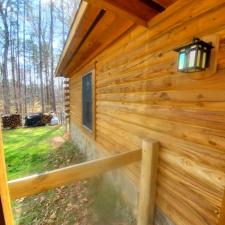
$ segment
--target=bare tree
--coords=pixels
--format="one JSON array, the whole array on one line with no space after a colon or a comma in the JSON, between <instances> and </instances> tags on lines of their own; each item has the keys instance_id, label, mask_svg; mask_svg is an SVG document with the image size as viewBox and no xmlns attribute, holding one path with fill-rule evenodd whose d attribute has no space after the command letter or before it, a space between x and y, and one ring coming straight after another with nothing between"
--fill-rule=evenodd
<instances>
[{"instance_id":1,"label":"bare tree","mask_svg":"<svg viewBox=\"0 0 225 225\"><path fill-rule=\"evenodd\" d=\"M45 111L44 94L43 75L42 72L42 66L43 68L42 61L42 43L41 36L42 28L41 24L42 20L42 14L41 12L42 8L41 4L41 0L39 0L39 14L38 31L39 48L39 71L40 75L41 91L41 109L43 113Z\"/></svg>"},{"instance_id":2,"label":"bare tree","mask_svg":"<svg viewBox=\"0 0 225 225\"><path fill-rule=\"evenodd\" d=\"M4 113L10 113L10 91L8 77L8 60L9 42L9 31L7 18L8 16L8 12L7 10L9 9L11 2L10 0L6 1L5 0L1 0L0 3L0 17L1 17L4 29L4 43L3 58L2 67L2 71L3 95L3 99L4 109Z\"/></svg>"},{"instance_id":3,"label":"bare tree","mask_svg":"<svg viewBox=\"0 0 225 225\"><path fill-rule=\"evenodd\" d=\"M51 17L50 15L51 20L50 25L50 41L51 57L51 107L52 111L56 112L56 103L55 98L54 81L54 61L53 44L53 25L54 27L53 20L53 15L54 7L53 0L51 0L50 3L50 13Z\"/></svg>"},{"instance_id":4,"label":"bare tree","mask_svg":"<svg viewBox=\"0 0 225 225\"><path fill-rule=\"evenodd\" d=\"M26 41L25 37L26 33L26 22L25 24L26 18L26 4L24 0L23 5L23 75L24 91L24 113L27 114L27 93L26 76Z\"/></svg>"},{"instance_id":5,"label":"bare tree","mask_svg":"<svg viewBox=\"0 0 225 225\"><path fill-rule=\"evenodd\" d=\"M10 18L10 41L11 63L12 80L13 82L13 90L14 102L15 110L18 114L18 104L17 87L16 83L15 68L16 64L15 57L15 40L14 36L15 32L15 23L12 17L13 9L12 7Z\"/></svg>"},{"instance_id":6,"label":"bare tree","mask_svg":"<svg viewBox=\"0 0 225 225\"><path fill-rule=\"evenodd\" d=\"M64 6L64 0L61 0L61 8L62 12L61 10L62 14L62 46L64 46L65 40L65 21Z\"/></svg>"},{"instance_id":7,"label":"bare tree","mask_svg":"<svg viewBox=\"0 0 225 225\"><path fill-rule=\"evenodd\" d=\"M19 31L20 33L19 24L19 11L20 13L19 6L19 0L17 0L16 3L17 7L16 16L16 31L17 47L16 57L17 59L17 73L18 79L17 83L18 93L18 97L19 113L22 113L22 90L21 79L20 62L20 44Z\"/></svg>"},{"instance_id":8,"label":"bare tree","mask_svg":"<svg viewBox=\"0 0 225 225\"><path fill-rule=\"evenodd\" d=\"M0 44L2 48L0 52L0 73L2 81L0 91L0 106L3 106L5 114L16 111L22 114L32 111L40 111L44 112L47 110L58 111L62 111L64 102L63 93L63 78L54 78L55 63L58 59L65 42L66 36L69 30L70 22L74 13L73 9L76 9L78 0L58 0L60 1L48 0L49 4L42 4L42 0L35 1L29 0L0 0Z\"/></svg>"}]
</instances>

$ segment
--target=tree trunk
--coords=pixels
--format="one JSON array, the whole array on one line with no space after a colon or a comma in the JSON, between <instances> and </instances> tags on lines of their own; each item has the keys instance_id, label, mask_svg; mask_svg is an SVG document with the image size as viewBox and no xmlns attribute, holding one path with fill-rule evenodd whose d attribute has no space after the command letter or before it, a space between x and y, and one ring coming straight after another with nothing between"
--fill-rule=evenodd
<instances>
[{"instance_id":1,"label":"tree trunk","mask_svg":"<svg viewBox=\"0 0 225 225\"><path fill-rule=\"evenodd\" d=\"M23 2L24 6L23 11L24 9L23 16L23 67L24 89L24 112L26 116L27 112L27 90L26 75L26 52L25 47L26 49L25 38L25 31L26 33L25 26L26 12L25 1Z\"/></svg>"},{"instance_id":2,"label":"tree trunk","mask_svg":"<svg viewBox=\"0 0 225 225\"><path fill-rule=\"evenodd\" d=\"M42 19L41 10L42 6L41 5L41 0L39 0L39 21L38 26L39 30L38 34L39 46L39 71L40 75L41 91L41 110L44 114L45 109L44 96L43 77L42 70L43 65L42 64L42 46L41 33L42 31L41 26L42 28L41 23Z\"/></svg>"},{"instance_id":3,"label":"tree trunk","mask_svg":"<svg viewBox=\"0 0 225 225\"><path fill-rule=\"evenodd\" d=\"M16 5L17 3L17 14L16 12L17 18L17 25L16 23L17 29L17 35L16 33L17 41L17 70L18 80L17 84L18 92L18 101L19 109L19 113L22 113L22 92L21 81L20 64L20 46L19 29L19 0L17 0Z\"/></svg>"},{"instance_id":4,"label":"tree trunk","mask_svg":"<svg viewBox=\"0 0 225 225\"><path fill-rule=\"evenodd\" d=\"M64 7L64 0L61 0L61 4L62 14L62 47L64 47L65 41L65 22Z\"/></svg>"},{"instance_id":5,"label":"tree trunk","mask_svg":"<svg viewBox=\"0 0 225 225\"><path fill-rule=\"evenodd\" d=\"M53 45L53 24L54 26L53 21L53 13L54 9L53 0L51 0L50 9L51 7L51 16L50 33L50 37L51 53L51 110L54 112L56 112L56 102L55 98L54 81L54 62Z\"/></svg>"},{"instance_id":6,"label":"tree trunk","mask_svg":"<svg viewBox=\"0 0 225 225\"><path fill-rule=\"evenodd\" d=\"M2 69L2 73L3 79L2 77L3 89L3 97L4 113L9 114L10 112L10 91L8 77L8 59L9 41L9 33L7 19L7 8L5 11L3 8L2 3L0 3L0 13L2 20L4 28L4 43L3 58Z\"/></svg>"},{"instance_id":7,"label":"tree trunk","mask_svg":"<svg viewBox=\"0 0 225 225\"><path fill-rule=\"evenodd\" d=\"M11 67L12 71L13 87L14 100L15 110L17 114L18 112L18 107L17 90L16 80L15 73L15 53L14 48L15 48L14 44L13 33L12 25L12 21L11 19L10 26L10 33L11 49Z\"/></svg>"}]
</instances>

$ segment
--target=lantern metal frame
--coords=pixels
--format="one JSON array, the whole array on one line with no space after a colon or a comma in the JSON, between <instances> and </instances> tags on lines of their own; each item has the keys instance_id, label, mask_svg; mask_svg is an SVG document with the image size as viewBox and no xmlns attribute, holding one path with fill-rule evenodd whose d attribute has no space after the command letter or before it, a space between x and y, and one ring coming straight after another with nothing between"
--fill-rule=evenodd
<instances>
[{"instance_id":1,"label":"lantern metal frame","mask_svg":"<svg viewBox=\"0 0 225 225\"><path fill-rule=\"evenodd\" d=\"M203 41L198 38L193 38L193 42L189 44L178 48L174 51L179 52L178 71L187 73L203 71L207 69L209 67L210 61L211 49L215 47L213 47L211 42L207 43ZM180 60L184 60L181 63Z\"/></svg>"}]
</instances>

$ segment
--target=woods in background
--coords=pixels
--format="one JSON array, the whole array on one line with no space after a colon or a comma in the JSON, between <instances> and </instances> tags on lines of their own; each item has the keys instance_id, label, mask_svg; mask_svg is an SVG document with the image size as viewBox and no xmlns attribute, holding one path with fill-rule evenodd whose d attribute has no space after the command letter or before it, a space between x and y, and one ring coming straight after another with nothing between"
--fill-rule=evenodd
<instances>
[{"instance_id":1,"label":"woods in background","mask_svg":"<svg viewBox=\"0 0 225 225\"><path fill-rule=\"evenodd\" d=\"M0 0L0 66L1 85L0 88L0 112L5 114L14 113L25 115L32 112L46 112L51 111L56 112L62 112L64 99L63 94L63 78L54 78L54 71L59 58L67 36L73 16L79 5L79 0Z\"/></svg>"}]
</instances>

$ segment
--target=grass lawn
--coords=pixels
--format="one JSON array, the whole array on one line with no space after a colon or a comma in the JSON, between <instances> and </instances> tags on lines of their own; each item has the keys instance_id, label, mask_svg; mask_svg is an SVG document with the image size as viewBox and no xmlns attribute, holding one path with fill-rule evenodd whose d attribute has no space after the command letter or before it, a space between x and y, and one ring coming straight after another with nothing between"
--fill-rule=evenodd
<instances>
[{"instance_id":1,"label":"grass lawn","mask_svg":"<svg viewBox=\"0 0 225 225\"><path fill-rule=\"evenodd\" d=\"M43 171L46 169L46 161L48 158L49 152L52 148L49 141L53 138L57 136L62 136L64 132L63 129L58 126L56 127L44 126L46 127L28 128L24 128L9 130L5 130L3 133L3 138L6 161L8 173L8 178L9 180L26 176L35 173Z\"/></svg>"}]
</instances>

